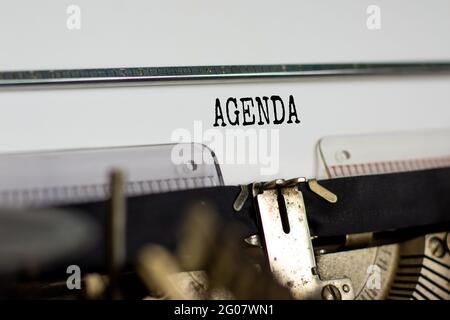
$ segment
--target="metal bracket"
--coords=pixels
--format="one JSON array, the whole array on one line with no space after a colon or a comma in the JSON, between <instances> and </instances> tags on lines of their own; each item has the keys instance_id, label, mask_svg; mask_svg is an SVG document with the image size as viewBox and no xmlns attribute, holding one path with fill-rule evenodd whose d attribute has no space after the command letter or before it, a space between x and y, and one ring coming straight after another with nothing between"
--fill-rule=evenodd
<instances>
[{"instance_id":1,"label":"metal bracket","mask_svg":"<svg viewBox=\"0 0 450 320\"><path fill-rule=\"evenodd\" d=\"M302 193L298 190L298 183L307 181L302 178L287 180L276 180L264 184L260 184L254 187L254 196L257 203L262 230L264 246L272 273L281 283L290 289L294 299L309 299L346 300L354 298L354 291L350 279L322 280L317 273L316 264L306 213L305 206ZM288 228L285 227L288 222Z\"/></svg>"}]
</instances>

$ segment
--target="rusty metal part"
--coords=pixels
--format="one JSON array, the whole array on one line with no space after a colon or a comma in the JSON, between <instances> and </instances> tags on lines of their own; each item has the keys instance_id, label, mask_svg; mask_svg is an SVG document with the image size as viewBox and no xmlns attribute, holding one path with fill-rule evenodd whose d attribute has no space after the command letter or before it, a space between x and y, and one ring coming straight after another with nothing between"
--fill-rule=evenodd
<instances>
[{"instance_id":1,"label":"rusty metal part","mask_svg":"<svg viewBox=\"0 0 450 320\"><path fill-rule=\"evenodd\" d=\"M145 285L153 292L159 292L170 299L193 299L196 297L188 291L184 291L179 288L177 279L173 276L183 271L175 257L171 255L168 251L161 247L156 245L150 245L143 250L139 256L137 270Z\"/></svg>"},{"instance_id":2,"label":"rusty metal part","mask_svg":"<svg viewBox=\"0 0 450 320\"><path fill-rule=\"evenodd\" d=\"M437 258L441 258L445 255L446 251L444 239L440 239L439 237L431 237L428 241L428 243L429 249L432 255Z\"/></svg>"},{"instance_id":3,"label":"rusty metal part","mask_svg":"<svg viewBox=\"0 0 450 320\"><path fill-rule=\"evenodd\" d=\"M448 232L446 236L446 244L447 250L450 254L450 232Z\"/></svg>"},{"instance_id":4,"label":"rusty metal part","mask_svg":"<svg viewBox=\"0 0 450 320\"><path fill-rule=\"evenodd\" d=\"M329 285L324 286L322 290L322 299L327 300L341 300L342 298L342 296L339 289L333 285L329 284ZM348 287L349 289L348 285L344 285L343 287L347 288L344 292L348 292Z\"/></svg>"},{"instance_id":5,"label":"rusty metal part","mask_svg":"<svg viewBox=\"0 0 450 320\"><path fill-rule=\"evenodd\" d=\"M346 235L345 244L345 248L349 250L363 248L368 246L372 243L373 239L373 233L371 232L367 232L365 233L360 233L356 234Z\"/></svg>"},{"instance_id":6,"label":"rusty metal part","mask_svg":"<svg viewBox=\"0 0 450 320\"><path fill-rule=\"evenodd\" d=\"M265 249L271 270L280 283L289 288L295 299L323 299L322 290L327 286L332 285L337 288L341 288L346 284L347 292L339 290L342 299L353 299L354 295L352 283L348 278L333 280L322 280L317 273L317 269L307 219L302 193L294 186L273 189L272 186L279 186L284 184L278 182L264 184L271 189L264 189L256 197L262 229ZM283 225L282 214L286 214L284 224L288 224L288 231Z\"/></svg>"},{"instance_id":7,"label":"rusty metal part","mask_svg":"<svg viewBox=\"0 0 450 320\"><path fill-rule=\"evenodd\" d=\"M338 199L337 195L332 192L321 185L319 184L317 180L313 179L309 180L308 181L308 185L311 191L323 198L325 200L331 203L335 203L339 200Z\"/></svg>"},{"instance_id":8,"label":"rusty metal part","mask_svg":"<svg viewBox=\"0 0 450 320\"><path fill-rule=\"evenodd\" d=\"M318 273L324 278L349 277L354 285L355 298L367 300L392 299L450 299L450 257L448 250L441 259L432 253L436 251L436 238L440 239L442 244L446 239L446 233L438 233L419 237L402 243L334 253L317 256ZM379 279L378 286L373 286L375 277Z\"/></svg>"},{"instance_id":9,"label":"rusty metal part","mask_svg":"<svg viewBox=\"0 0 450 320\"><path fill-rule=\"evenodd\" d=\"M450 300L450 253L444 251L443 256L440 252L441 249L436 249L436 239L440 240L442 244L446 241L446 232L432 234L409 241L405 242L401 247L400 254L400 262L389 295L389 299L394 299L443 300Z\"/></svg>"},{"instance_id":10,"label":"rusty metal part","mask_svg":"<svg viewBox=\"0 0 450 320\"><path fill-rule=\"evenodd\" d=\"M229 227L225 230L221 230L214 214L214 209L205 200L193 204L190 213L182 231L181 238L175 255L171 254L163 248L152 246L141 253L138 265L139 273L150 292L158 292L170 299L286 299L291 299L289 291L277 283L270 272L254 264L247 254L241 240L234 236L233 228Z\"/></svg>"},{"instance_id":11,"label":"rusty metal part","mask_svg":"<svg viewBox=\"0 0 450 320\"><path fill-rule=\"evenodd\" d=\"M399 245L397 244L383 246L324 254L317 256L318 273L325 279L329 279L346 277L351 279L355 295L355 299L360 300L376 300L385 299L388 295L389 290L397 266L398 260ZM371 279L379 276L379 287L373 286Z\"/></svg>"},{"instance_id":12,"label":"rusty metal part","mask_svg":"<svg viewBox=\"0 0 450 320\"><path fill-rule=\"evenodd\" d=\"M241 190L233 205L234 210L237 212L238 212L241 210L249 195L248 186L246 185L240 185Z\"/></svg>"},{"instance_id":13,"label":"rusty metal part","mask_svg":"<svg viewBox=\"0 0 450 320\"><path fill-rule=\"evenodd\" d=\"M107 218L107 242L106 259L109 276L109 294L112 299L120 299L121 295L119 287L119 282L118 277L125 260L126 254L126 201L124 193L124 173L120 170L116 169L111 172L110 177L111 198L109 214Z\"/></svg>"},{"instance_id":14,"label":"rusty metal part","mask_svg":"<svg viewBox=\"0 0 450 320\"><path fill-rule=\"evenodd\" d=\"M105 298L105 293L108 287L108 278L99 274L95 273L90 273L92 274L87 274L84 278L84 290L85 298L89 300L97 300Z\"/></svg>"}]
</instances>

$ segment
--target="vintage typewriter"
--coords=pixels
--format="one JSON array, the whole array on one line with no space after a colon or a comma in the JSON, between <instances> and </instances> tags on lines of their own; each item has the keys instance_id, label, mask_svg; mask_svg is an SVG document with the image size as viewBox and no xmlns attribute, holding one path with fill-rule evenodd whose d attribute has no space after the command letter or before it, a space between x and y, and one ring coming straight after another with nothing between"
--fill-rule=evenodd
<instances>
[{"instance_id":1,"label":"vintage typewriter","mask_svg":"<svg viewBox=\"0 0 450 320\"><path fill-rule=\"evenodd\" d=\"M75 1L69 6L44 0L24 6L20 1L1 6L0 19L0 299L141 300L257 300L261 299L304 300L450 300L450 49L446 40L450 30L449 5L441 1L426 8L388 3L366 7L359 2L319 4L296 1L273 2L257 1L126 1Z\"/></svg>"},{"instance_id":2,"label":"vintage typewriter","mask_svg":"<svg viewBox=\"0 0 450 320\"><path fill-rule=\"evenodd\" d=\"M5 155L0 158L1 186L1 252L2 292L5 298L136 299L400 299L449 299L450 253L449 219L447 206L450 183L449 131L357 136L325 137L318 142L317 151L319 180L302 178L282 179L237 186L225 185L215 154L202 144L176 144ZM185 162L174 163L173 151L184 155ZM421 156L426 147L426 157Z\"/></svg>"}]
</instances>

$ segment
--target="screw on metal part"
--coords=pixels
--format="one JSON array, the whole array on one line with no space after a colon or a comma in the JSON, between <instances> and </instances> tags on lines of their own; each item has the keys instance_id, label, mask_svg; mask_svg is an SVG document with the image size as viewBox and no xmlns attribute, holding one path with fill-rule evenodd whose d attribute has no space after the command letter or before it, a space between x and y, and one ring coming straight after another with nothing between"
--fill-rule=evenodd
<instances>
[{"instance_id":1,"label":"screw on metal part","mask_svg":"<svg viewBox=\"0 0 450 320\"><path fill-rule=\"evenodd\" d=\"M440 258L442 258L445 254L445 247L443 241L437 237L434 237L430 239L428 244L429 246L429 248L433 256Z\"/></svg>"},{"instance_id":2,"label":"screw on metal part","mask_svg":"<svg viewBox=\"0 0 450 320\"><path fill-rule=\"evenodd\" d=\"M258 235L252 235L244 239L245 243L253 247L262 247L261 241Z\"/></svg>"},{"instance_id":3,"label":"screw on metal part","mask_svg":"<svg viewBox=\"0 0 450 320\"><path fill-rule=\"evenodd\" d=\"M336 286L332 285L327 285L323 287L322 292L322 298L325 300L341 300L342 298L341 294L339 290Z\"/></svg>"},{"instance_id":4,"label":"screw on metal part","mask_svg":"<svg viewBox=\"0 0 450 320\"><path fill-rule=\"evenodd\" d=\"M351 155L349 151L345 150L337 151L335 157L338 162L343 162L350 159Z\"/></svg>"},{"instance_id":5,"label":"screw on metal part","mask_svg":"<svg viewBox=\"0 0 450 320\"><path fill-rule=\"evenodd\" d=\"M283 186L285 184L285 180L283 179L276 179L271 181L265 182L262 184L262 188L266 190L271 189L272 189Z\"/></svg>"},{"instance_id":6,"label":"screw on metal part","mask_svg":"<svg viewBox=\"0 0 450 320\"><path fill-rule=\"evenodd\" d=\"M184 169L186 173L193 172L197 170L198 166L193 160L191 160L187 162L184 165Z\"/></svg>"},{"instance_id":7,"label":"screw on metal part","mask_svg":"<svg viewBox=\"0 0 450 320\"><path fill-rule=\"evenodd\" d=\"M446 239L447 251L449 251L450 253L450 232L448 233L447 234Z\"/></svg>"}]
</instances>

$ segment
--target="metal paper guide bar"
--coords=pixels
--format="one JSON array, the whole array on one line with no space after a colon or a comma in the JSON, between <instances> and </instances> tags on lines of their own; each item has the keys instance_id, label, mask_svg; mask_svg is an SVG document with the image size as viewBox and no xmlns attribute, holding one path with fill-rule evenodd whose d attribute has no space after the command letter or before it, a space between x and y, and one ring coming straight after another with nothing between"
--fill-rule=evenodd
<instances>
[{"instance_id":1,"label":"metal paper guide bar","mask_svg":"<svg viewBox=\"0 0 450 320\"><path fill-rule=\"evenodd\" d=\"M38 70L32 71L20 71L0 72L0 86L41 85L76 84L98 84L109 85L116 83L121 85L141 83L146 85L170 83L195 83L199 81L211 81L215 82L230 81L253 81L259 79L306 77L315 76L360 75L381 75L414 74L450 72L450 62L430 63L421 62L417 63L383 63L361 64L288 64L266 65L235 65L213 66L186 66L164 67L109 68L95 69Z\"/></svg>"}]
</instances>

